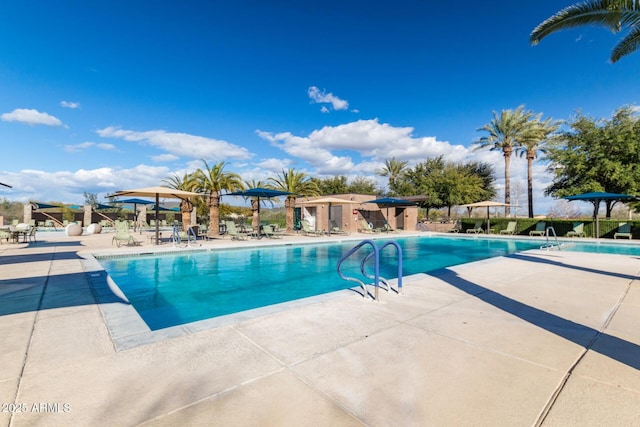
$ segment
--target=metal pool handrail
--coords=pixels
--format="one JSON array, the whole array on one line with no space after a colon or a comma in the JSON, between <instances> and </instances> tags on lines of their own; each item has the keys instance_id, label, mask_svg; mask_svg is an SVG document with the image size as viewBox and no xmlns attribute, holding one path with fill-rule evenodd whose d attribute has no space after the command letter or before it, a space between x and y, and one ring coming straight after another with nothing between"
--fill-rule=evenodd
<instances>
[{"instance_id":1,"label":"metal pool handrail","mask_svg":"<svg viewBox=\"0 0 640 427\"><path fill-rule=\"evenodd\" d=\"M363 297L367 296L366 284L357 278L344 275L341 270L341 266L344 261L364 246L368 245L372 247L373 251L365 256L361 263L361 271L364 276L369 279L373 278L375 289L374 300L379 300L379 284L381 280L389 287L388 283L385 279L380 277L379 273L380 257L379 258L380 250L387 246L391 245L396 247L398 256L398 293L400 293L402 288L402 251L398 243L394 241L385 242L380 248L371 240L366 239L362 241L342 256L337 264L337 269L338 273L342 279L359 283L363 290ZM366 272L365 263L373 257L374 259L374 273L373 277Z\"/></svg>"},{"instance_id":2,"label":"metal pool handrail","mask_svg":"<svg viewBox=\"0 0 640 427\"><path fill-rule=\"evenodd\" d=\"M548 226L550 227L547 227L545 232L546 238L546 243L539 248L542 249L547 249L547 250L555 246L556 247L560 250L560 246L561 246L560 242L558 240L555 230L553 226ZM555 245L554 243L550 243L549 239L552 232L555 241Z\"/></svg>"}]
</instances>

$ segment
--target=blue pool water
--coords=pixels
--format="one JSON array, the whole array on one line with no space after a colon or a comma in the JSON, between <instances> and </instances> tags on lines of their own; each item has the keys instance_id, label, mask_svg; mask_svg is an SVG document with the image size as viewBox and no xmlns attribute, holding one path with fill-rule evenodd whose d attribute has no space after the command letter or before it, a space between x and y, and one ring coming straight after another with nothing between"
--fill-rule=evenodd
<instances>
[{"instance_id":1,"label":"blue pool water","mask_svg":"<svg viewBox=\"0 0 640 427\"><path fill-rule=\"evenodd\" d=\"M145 322L153 330L182 324L353 287L355 283L342 280L336 272L336 265L341 256L358 242L344 243L202 251L173 254L98 259L105 269L124 293ZM540 247L540 242L499 239L417 237L396 239L403 249L403 275L432 271L440 268ZM396 249L388 246L381 254L381 276L388 278L397 278ZM355 256L343 265L343 273L357 273L362 256Z\"/></svg>"}]
</instances>

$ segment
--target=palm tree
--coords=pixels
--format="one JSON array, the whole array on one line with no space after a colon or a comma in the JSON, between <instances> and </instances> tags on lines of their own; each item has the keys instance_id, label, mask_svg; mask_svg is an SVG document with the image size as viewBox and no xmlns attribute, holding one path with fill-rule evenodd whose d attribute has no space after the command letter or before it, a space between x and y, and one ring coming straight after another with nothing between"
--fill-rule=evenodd
<instances>
[{"instance_id":1,"label":"palm tree","mask_svg":"<svg viewBox=\"0 0 640 427\"><path fill-rule=\"evenodd\" d=\"M260 211L260 204L259 206L260 199L257 197L253 197L251 201L252 219L252 226L254 230L260 227L259 215ZM260 180L253 179L249 181L244 181L245 188L262 188L266 186L266 183ZM263 199L264 201L269 199Z\"/></svg>"},{"instance_id":2,"label":"palm tree","mask_svg":"<svg viewBox=\"0 0 640 427\"><path fill-rule=\"evenodd\" d=\"M166 183L168 187L179 190L195 192L198 185L197 172L191 173L192 174L186 173L181 177L179 174L175 173L170 177L162 182ZM182 224L185 231L191 226L191 215L194 205L190 199L181 199L180 206L182 217Z\"/></svg>"},{"instance_id":3,"label":"palm tree","mask_svg":"<svg viewBox=\"0 0 640 427\"><path fill-rule=\"evenodd\" d=\"M290 233L294 231L294 226L293 222L295 202L296 196L316 196L320 193L316 182L310 179L308 175L303 172L297 172L291 167L288 171L282 170L282 174L278 174L276 178L269 178L269 181L274 189L294 193L287 196L285 201L286 217L286 232Z\"/></svg>"},{"instance_id":4,"label":"palm tree","mask_svg":"<svg viewBox=\"0 0 640 427\"><path fill-rule=\"evenodd\" d=\"M524 110L524 106L520 105L516 110L502 110L499 116L496 111L493 111L493 118L490 123L486 124L477 130L489 133L475 141L478 145L475 150L483 149L489 147L491 151L499 150L503 152L505 167L504 178L505 176L505 203L509 205L511 201L510 192L510 166L511 156L515 148L520 145L526 133L530 130L533 113ZM509 206L505 206L505 215L509 215L510 210Z\"/></svg>"},{"instance_id":5,"label":"palm tree","mask_svg":"<svg viewBox=\"0 0 640 427\"><path fill-rule=\"evenodd\" d=\"M546 154L547 150L546 143L554 132L558 130L560 123L549 118L540 122L541 115L538 115L531 123L531 128L524 138L516 148L516 152L520 157L525 156L527 160L528 212L529 218L533 218L533 172L532 165L534 160L538 154Z\"/></svg>"},{"instance_id":6,"label":"palm tree","mask_svg":"<svg viewBox=\"0 0 640 427\"><path fill-rule=\"evenodd\" d=\"M541 23L533 30L530 36L530 43L535 46L545 37L554 32L565 29L594 24L603 26L616 33L627 27L629 31L613 48L610 59L612 63L617 61L622 57L632 53L640 48L640 0L592 0L574 4L563 9Z\"/></svg>"},{"instance_id":7,"label":"palm tree","mask_svg":"<svg viewBox=\"0 0 640 427\"><path fill-rule=\"evenodd\" d=\"M209 237L220 236L219 227L219 210L221 194L222 190L233 191L239 191L244 189L244 186L239 175L232 172L226 172L224 169L227 164L226 162L220 162L210 167L206 161L202 160L205 166L204 170L198 169L198 191L206 194L208 198L209 212Z\"/></svg>"},{"instance_id":8,"label":"palm tree","mask_svg":"<svg viewBox=\"0 0 640 427\"><path fill-rule=\"evenodd\" d=\"M393 158L385 160L385 166L375 172L377 175L389 178L389 188L390 192L396 192L396 180L401 177L405 170L408 162L397 160L394 156Z\"/></svg>"}]
</instances>

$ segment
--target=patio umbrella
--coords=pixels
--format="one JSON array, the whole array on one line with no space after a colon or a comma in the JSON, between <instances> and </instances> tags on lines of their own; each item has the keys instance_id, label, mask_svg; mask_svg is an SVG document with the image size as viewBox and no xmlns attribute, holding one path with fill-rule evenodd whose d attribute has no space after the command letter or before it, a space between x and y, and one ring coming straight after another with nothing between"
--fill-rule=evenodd
<instances>
[{"instance_id":1,"label":"patio umbrella","mask_svg":"<svg viewBox=\"0 0 640 427\"><path fill-rule=\"evenodd\" d=\"M257 198L257 225L259 229L260 223L259 217L260 213L260 198L268 198L277 197L285 195L289 195L294 194L289 192L278 190L256 187L247 190L223 194L225 195L232 196L253 197Z\"/></svg>"},{"instance_id":2,"label":"patio umbrella","mask_svg":"<svg viewBox=\"0 0 640 427\"><path fill-rule=\"evenodd\" d=\"M499 207L512 206L509 204L487 200L489 201L485 201L477 202L469 204L461 205L462 207L466 207L471 210L476 207L487 207L487 234L491 230L490 225L490 207Z\"/></svg>"},{"instance_id":3,"label":"patio umbrella","mask_svg":"<svg viewBox=\"0 0 640 427\"><path fill-rule=\"evenodd\" d=\"M373 203L377 204L381 208L386 206L386 217L388 221L389 215L389 207L414 206L418 203L407 200L388 197L384 197L386 198L381 198L364 202L365 203Z\"/></svg>"},{"instance_id":4,"label":"patio umbrella","mask_svg":"<svg viewBox=\"0 0 640 427\"><path fill-rule=\"evenodd\" d=\"M360 202L334 197L323 197L325 198L320 198L313 200L302 202L302 204L328 204L328 220L327 229L330 236L331 233L331 224L330 226L331 218L331 209L332 205L355 204L360 204Z\"/></svg>"},{"instance_id":5,"label":"patio umbrella","mask_svg":"<svg viewBox=\"0 0 640 427\"><path fill-rule=\"evenodd\" d=\"M149 197L155 198L155 216L156 220L155 229L155 234L156 244L159 244L159 224L157 220L159 209L159 197L167 198L188 199L191 197L196 197L202 195L198 193L174 189L173 188L157 186L158 187L151 187L119 191L107 197L122 197L126 196Z\"/></svg>"},{"instance_id":6,"label":"patio umbrella","mask_svg":"<svg viewBox=\"0 0 640 427\"><path fill-rule=\"evenodd\" d=\"M622 201L640 201L640 198L632 195L616 193L600 192L590 192L564 197L562 198L571 201L576 200L593 202L594 206L594 216L596 224L595 237L599 239L599 223L598 214L600 202L609 200Z\"/></svg>"}]
</instances>

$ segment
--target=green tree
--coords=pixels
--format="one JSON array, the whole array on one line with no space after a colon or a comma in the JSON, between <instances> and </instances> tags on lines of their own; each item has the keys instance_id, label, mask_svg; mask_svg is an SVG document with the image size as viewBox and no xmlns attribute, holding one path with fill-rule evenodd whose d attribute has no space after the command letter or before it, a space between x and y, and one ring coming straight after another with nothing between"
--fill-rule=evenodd
<instances>
[{"instance_id":1,"label":"green tree","mask_svg":"<svg viewBox=\"0 0 640 427\"><path fill-rule=\"evenodd\" d=\"M84 205L89 205L95 208L96 207L98 206L98 195L95 193L83 192L84 201Z\"/></svg>"},{"instance_id":2,"label":"green tree","mask_svg":"<svg viewBox=\"0 0 640 427\"><path fill-rule=\"evenodd\" d=\"M376 187L376 183L373 179L367 178L363 176L358 176L349 183L348 188L346 192L351 193L374 195L379 193L379 189Z\"/></svg>"},{"instance_id":3,"label":"green tree","mask_svg":"<svg viewBox=\"0 0 640 427\"><path fill-rule=\"evenodd\" d=\"M478 162L461 163L457 164L444 161L443 156L428 159L412 168L407 169L397 183L398 189L402 191L403 196L419 195L426 196L426 200L419 202L421 207L426 208L428 218L430 209L447 207L450 217L452 206L490 199L495 196L494 175L493 168L488 163Z\"/></svg>"},{"instance_id":4,"label":"green tree","mask_svg":"<svg viewBox=\"0 0 640 427\"><path fill-rule=\"evenodd\" d=\"M571 129L561 133L555 138L549 141L547 158L550 162L549 169L554 176L552 184L545 190L546 194L557 198L586 192L599 191L634 194L640 190L640 120L630 107L622 107L615 112L610 120L602 119L598 120L579 114L569 125ZM606 201L606 217L610 217L615 201Z\"/></svg>"},{"instance_id":5,"label":"green tree","mask_svg":"<svg viewBox=\"0 0 640 427\"><path fill-rule=\"evenodd\" d=\"M531 131L527 133L516 148L516 152L522 157L524 156L527 161L527 185L528 207L528 214L529 218L534 218L533 199L533 162L539 154L544 154L547 152L546 143L551 137L560 127L560 122L554 121L550 118L541 121L541 115L538 115L532 123L532 127Z\"/></svg>"},{"instance_id":6,"label":"green tree","mask_svg":"<svg viewBox=\"0 0 640 427\"><path fill-rule=\"evenodd\" d=\"M269 178L269 181L274 189L294 193L286 197L285 201L286 217L286 232L290 233L294 231L294 226L293 221L296 196L305 196L309 197L316 196L320 194L317 183L313 181L303 172L298 172L291 168L286 171L284 170L274 178Z\"/></svg>"},{"instance_id":7,"label":"green tree","mask_svg":"<svg viewBox=\"0 0 640 427\"><path fill-rule=\"evenodd\" d=\"M315 178L310 178L311 181L315 182L318 187L319 191L321 195L343 194L349 192L349 188L346 176L335 176L328 178L321 179Z\"/></svg>"},{"instance_id":8,"label":"green tree","mask_svg":"<svg viewBox=\"0 0 640 427\"><path fill-rule=\"evenodd\" d=\"M239 175L235 173L225 171L226 162L220 162L210 167L206 161L202 160L204 164L204 169L200 169L196 172L197 180L197 191L206 194L209 208L209 237L215 237L220 235L219 228L220 215L219 212L221 193L224 190L233 192L243 190L244 188L242 181Z\"/></svg>"},{"instance_id":9,"label":"green tree","mask_svg":"<svg viewBox=\"0 0 640 427\"><path fill-rule=\"evenodd\" d=\"M395 157L390 159L385 160L385 166L375 172L378 176L388 177L389 194L398 194L396 186L396 181L400 179L405 171L407 167L408 162L397 160Z\"/></svg>"},{"instance_id":10,"label":"green tree","mask_svg":"<svg viewBox=\"0 0 640 427\"><path fill-rule=\"evenodd\" d=\"M545 37L552 33L566 29L589 25L599 25L609 29L614 33L620 32L624 27L630 31L614 46L610 58L612 64L621 58L636 51L640 46L640 0L592 0L574 4L563 9L541 23L533 30L530 36L530 43L535 46Z\"/></svg>"},{"instance_id":11,"label":"green tree","mask_svg":"<svg viewBox=\"0 0 640 427\"><path fill-rule=\"evenodd\" d=\"M181 177L179 174L175 173L170 177L163 181L168 187L179 190L192 192L196 191L198 182L196 173L186 173ZM194 205L190 199L181 199L180 208L182 215L182 224L185 231L191 226L191 216Z\"/></svg>"},{"instance_id":12,"label":"green tree","mask_svg":"<svg viewBox=\"0 0 640 427\"><path fill-rule=\"evenodd\" d=\"M502 151L504 159L505 168L504 172L505 186L505 203L510 205L510 164L512 154L515 148L521 144L525 136L531 130L531 123L533 116L532 112L524 110L522 105L514 110L504 110L499 114L493 110L493 119L477 130L487 132L487 135L483 136L476 141L477 145L476 150L489 148L492 151ZM505 206L505 215L508 215L510 211L509 206Z\"/></svg>"}]
</instances>

